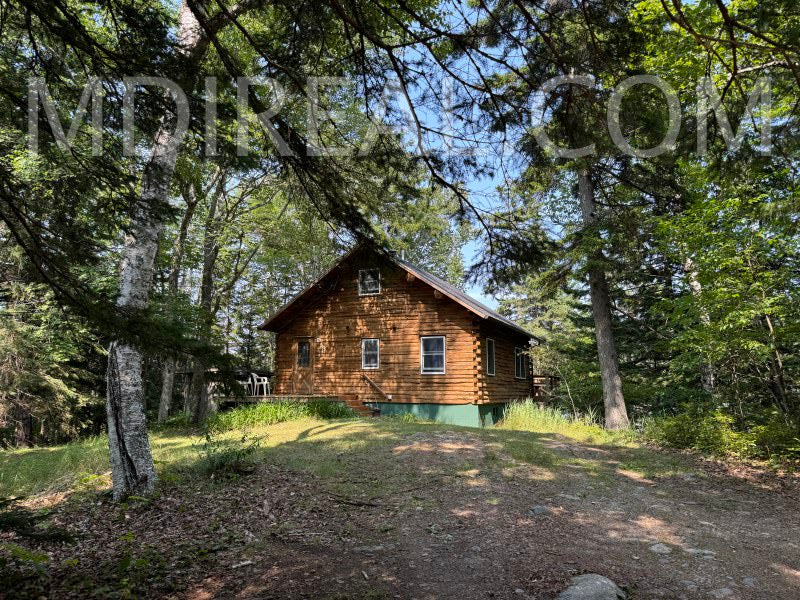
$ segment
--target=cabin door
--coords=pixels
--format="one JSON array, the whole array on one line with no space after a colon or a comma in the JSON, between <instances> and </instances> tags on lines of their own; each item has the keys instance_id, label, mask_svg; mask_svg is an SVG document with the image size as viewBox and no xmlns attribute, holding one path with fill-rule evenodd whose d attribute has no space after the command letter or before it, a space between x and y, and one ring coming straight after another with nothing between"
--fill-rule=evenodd
<instances>
[{"instance_id":1,"label":"cabin door","mask_svg":"<svg viewBox=\"0 0 800 600\"><path fill-rule=\"evenodd\" d=\"M312 339L307 337L294 338L293 347L294 362L293 383L293 392L296 394L313 394L313 380L314 356Z\"/></svg>"}]
</instances>

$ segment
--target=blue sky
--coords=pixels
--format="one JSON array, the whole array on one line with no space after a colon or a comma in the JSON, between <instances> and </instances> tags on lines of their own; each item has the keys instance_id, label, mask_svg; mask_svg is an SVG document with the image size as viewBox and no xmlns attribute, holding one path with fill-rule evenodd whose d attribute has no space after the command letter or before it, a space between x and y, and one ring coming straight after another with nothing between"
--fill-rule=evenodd
<instances>
[{"instance_id":1,"label":"blue sky","mask_svg":"<svg viewBox=\"0 0 800 600\"><path fill-rule=\"evenodd\" d=\"M482 283L480 281L476 284L469 285L466 290L468 294L492 309L497 309L498 305L497 299L492 295L485 294L483 290ZM464 259L464 264L468 267L477 262L477 257L483 252L482 243L478 240L472 240L466 244L462 250L462 254Z\"/></svg>"}]
</instances>

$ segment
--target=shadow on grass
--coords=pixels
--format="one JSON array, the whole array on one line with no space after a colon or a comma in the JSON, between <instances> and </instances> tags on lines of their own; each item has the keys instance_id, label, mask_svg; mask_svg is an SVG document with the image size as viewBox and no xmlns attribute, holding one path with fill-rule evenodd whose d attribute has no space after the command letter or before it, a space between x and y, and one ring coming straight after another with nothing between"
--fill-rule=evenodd
<instances>
[{"instance_id":1,"label":"shadow on grass","mask_svg":"<svg viewBox=\"0 0 800 600\"><path fill-rule=\"evenodd\" d=\"M729 515L726 478L711 474L701 488L719 489L721 502L704 504L700 485L683 482L678 476L691 472L690 461L644 448L622 445L579 442L558 434L495 429L479 430L455 426L380 420L291 421L251 430L250 438L263 436L263 443L249 458L263 467L250 485L245 474L237 483L197 476L204 457L191 446L203 438L155 434L153 444L165 459L158 467L169 490L168 501L130 511L130 518L97 535L92 543L101 547L104 535L117 537L147 524L148 513L158 512L158 534L173 540L218 539L221 534L214 522L223 519L225 534L237 539L259 538L261 546L253 556L253 572L225 576L242 559L237 541L236 558L216 559L213 548L165 544L164 557L151 555L145 539L108 552L108 571L129 586L128 595L152 596L160 583L132 571L138 563L152 570L165 561L185 565L184 579L171 580L176 589L204 588L208 597L235 597L244 587L258 585L263 596L293 597L287 580L302 581L310 567L297 568L304 556L315 569L328 569L317 598L365 582L356 545L393 544L392 555L372 568L381 569L381 579L370 574L369 584L389 596L410 597L409 589L395 586L415 579L430 584L438 574L408 569L409 560L425 569L417 554L423 548L449 564L440 574L450 578L455 598L461 584L479 585L471 576L513 589L526 586L513 578L514 569L498 571L479 566L458 572L458 565L470 560L472 546L494 544L496 561L519 565L544 581L567 576L570 570L614 571L648 586L648 546L658 541L669 545L682 560L694 560L691 528L704 519L713 522ZM292 505L274 529L263 507L266 501ZM330 534L337 542L336 549L290 536L295 533ZM234 451L241 446L242 432L229 432L218 441L220 451ZM71 583L59 583L67 568L55 563L49 566L49 580L62 593ZM543 518L530 515L531 504L546 504L554 509ZM670 577L684 576L680 569L665 569L660 585L671 585ZM92 565L80 565L70 577L94 573ZM231 524L222 517L241 511L244 518ZM758 490L765 507L779 502ZM566 510L557 504L565 493L573 504ZM683 502L690 502L697 514L685 516ZM642 566L631 563L630 555L643 556ZM183 518L183 507L196 511ZM119 585L109 576L108 586ZM200 556L205 561L194 571ZM654 494L664 490L663 500Z\"/></svg>"}]
</instances>

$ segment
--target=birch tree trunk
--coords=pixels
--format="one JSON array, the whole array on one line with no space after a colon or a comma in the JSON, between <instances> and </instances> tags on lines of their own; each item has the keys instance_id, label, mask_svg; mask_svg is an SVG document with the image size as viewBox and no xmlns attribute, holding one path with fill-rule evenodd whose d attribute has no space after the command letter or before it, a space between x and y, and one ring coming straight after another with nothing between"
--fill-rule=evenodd
<instances>
[{"instance_id":1,"label":"birch tree trunk","mask_svg":"<svg viewBox=\"0 0 800 600\"><path fill-rule=\"evenodd\" d=\"M699 304L701 301L702 285L699 280L699 276L693 260L689 256L684 260L683 269L687 278L687 282L693 296ZM713 366L709 361L704 361L700 368L700 372L701 386L704 391L710 394L714 393L715 381L715 375ZM707 311L700 305L700 317L701 323L705 326L710 325L710 317Z\"/></svg>"},{"instance_id":2,"label":"birch tree trunk","mask_svg":"<svg viewBox=\"0 0 800 600\"><path fill-rule=\"evenodd\" d=\"M148 439L145 416L143 374L143 356L139 349L122 340L111 341L108 354L107 385L107 417L114 500L118 500L130 495L149 495L155 490L156 476ZM174 165L174 157L170 167L170 156L158 142L144 176L141 197L136 209L131 231L126 240L120 276L121 282L117 305L122 311L131 312L146 309L152 284L154 263L161 227L160 220L150 208L157 206L160 198L165 198ZM167 138L166 132L160 133L159 139Z\"/></svg>"},{"instance_id":3,"label":"birch tree trunk","mask_svg":"<svg viewBox=\"0 0 800 600\"><path fill-rule=\"evenodd\" d=\"M601 265L602 253L599 249L589 259L589 282L593 316L595 325L599 364L600 363L605 413L605 425L607 429L620 429L627 428L629 424L622 388L616 344L612 328L611 311L611 302L605 272ZM579 172L579 192L584 226L594 226L597 221L593 183L588 169L584 169Z\"/></svg>"},{"instance_id":4,"label":"birch tree trunk","mask_svg":"<svg viewBox=\"0 0 800 600\"><path fill-rule=\"evenodd\" d=\"M130 495L149 495L155 490L156 476L147 433L144 402L143 357L140 350L124 340L113 340L109 346L107 380L107 417L114 500L118 500ZM162 218L163 209L166 205L177 158L178 144L173 142L171 119L165 116L154 140L151 157L143 173L140 196L134 211L122 255L119 292L117 305L123 313L133 313L147 309L153 279L154 265L163 223ZM177 83L185 89L192 87L197 79L197 67L207 45L199 24L184 1L179 9L177 37L180 55L184 62L183 77Z\"/></svg>"}]
</instances>

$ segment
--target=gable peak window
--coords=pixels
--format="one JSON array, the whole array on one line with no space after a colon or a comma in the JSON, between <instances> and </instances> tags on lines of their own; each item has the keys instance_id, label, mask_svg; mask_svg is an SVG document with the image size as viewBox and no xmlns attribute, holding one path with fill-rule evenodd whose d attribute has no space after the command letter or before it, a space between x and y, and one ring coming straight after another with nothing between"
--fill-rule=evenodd
<instances>
[{"instance_id":1,"label":"gable peak window","mask_svg":"<svg viewBox=\"0 0 800 600\"><path fill-rule=\"evenodd\" d=\"M496 374L496 361L495 344L495 340L491 338L486 338L486 374L493 376Z\"/></svg>"},{"instance_id":2,"label":"gable peak window","mask_svg":"<svg viewBox=\"0 0 800 600\"><path fill-rule=\"evenodd\" d=\"M360 269L358 273L358 292L360 296L375 295L379 295L381 290L380 277L380 270L377 268L369 268L367 269Z\"/></svg>"},{"instance_id":3,"label":"gable peak window","mask_svg":"<svg viewBox=\"0 0 800 600\"><path fill-rule=\"evenodd\" d=\"M515 347L515 378L520 379L527 379L528 367L528 356L524 348L519 347Z\"/></svg>"},{"instance_id":4,"label":"gable peak window","mask_svg":"<svg viewBox=\"0 0 800 600\"><path fill-rule=\"evenodd\" d=\"M366 338L362 340L362 369L378 369L380 361L380 340L376 338Z\"/></svg>"},{"instance_id":5,"label":"gable peak window","mask_svg":"<svg viewBox=\"0 0 800 600\"><path fill-rule=\"evenodd\" d=\"M422 336L420 339L420 346L421 374L445 374L445 357L446 353L445 340L445 336L441 335L435 335L431 336Z\"/></svg>"}]
</instances>

